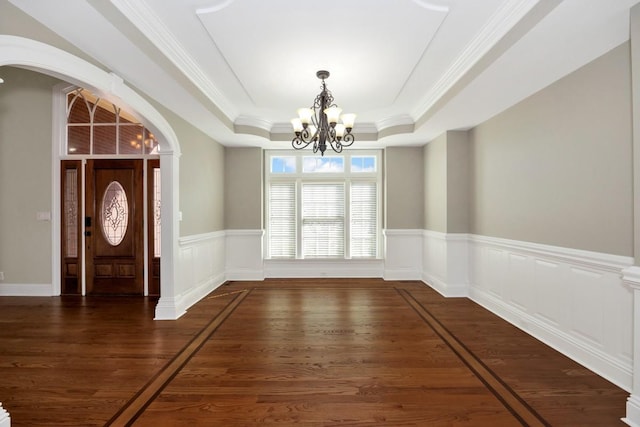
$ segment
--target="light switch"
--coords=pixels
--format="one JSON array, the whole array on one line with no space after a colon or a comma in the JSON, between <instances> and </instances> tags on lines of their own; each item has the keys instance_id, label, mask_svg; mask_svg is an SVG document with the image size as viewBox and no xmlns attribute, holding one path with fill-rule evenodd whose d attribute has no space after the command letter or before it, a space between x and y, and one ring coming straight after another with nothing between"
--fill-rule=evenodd
<instances>
[{"instance_id":1,"label":"light switch","mask_svg":"<svg viewBox=\"0 0 640 427\"><path fill-rule=\"evenodd\" d=\"M50 221L51 219L51 213L49 212L37 212L36 217L37 220L40 221Z\"/></svg>"}]
</instances>

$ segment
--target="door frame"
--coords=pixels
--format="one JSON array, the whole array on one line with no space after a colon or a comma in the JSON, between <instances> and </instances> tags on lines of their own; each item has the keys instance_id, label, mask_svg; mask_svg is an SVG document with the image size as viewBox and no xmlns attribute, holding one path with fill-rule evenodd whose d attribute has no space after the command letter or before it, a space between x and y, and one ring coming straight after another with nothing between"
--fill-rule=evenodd
<instances>
[{"instance_id":1,"label":"door frame","mask_svg":"<svg viewBox=\"0 0 640 427\"><path fill-rule=\"evenodd\" d=\"M142 236L143 266L143 296L160 296L160 289L151 293L149 281L153 273L153 223L152 219L153 191L152 171L154 167L160 167L160 160L157 156L148 155L139 157L129 156L112 157L106 156L75 156L75 158L65 158L57 161L61 172L67 168L62 166L62 162L72 162L79 163L78 172L78 245L78 295L89 295L87 283L88 275L91 271L87 264L86 234L87 230L93 233L98 233L96 218L92 219L92 226L87 227L84 220L87 216L86 205L92 195L92 191L87 184L88 178L88 163L102 160L111 161L141 161L141 174L142 174L139 191L142 192L141 217L140 232ZM63 219L61 214L59 220L61 225L58 237L60 243L61 263L59 267L60 274L59 279L62 283L65 259L63 255L62 232ZM57 202L62 206L64 191L59 191L57 195ZM59 176L60 190L63 190L62 175ZM157 275L161 276L159 271ZM58 295L62 294L62 290Z\"/></svg>"}]
</instances>

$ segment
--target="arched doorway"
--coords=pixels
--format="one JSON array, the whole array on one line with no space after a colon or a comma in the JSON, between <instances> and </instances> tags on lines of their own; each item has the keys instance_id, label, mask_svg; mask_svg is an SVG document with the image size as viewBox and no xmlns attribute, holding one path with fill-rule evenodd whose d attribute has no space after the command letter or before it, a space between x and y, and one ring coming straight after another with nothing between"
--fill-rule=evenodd
<instances>
[{"instance_id":1,"label":"arched doorway","mask_svg":"<svg viewBox=\"0 0 640 427\"><path fill-rule=\"evenodd\" d=\"M27 38L5 35L0 35L0 64L26 68L56 77L79 86L86 87L103 98L117 102L123 107L139 115L141 122L155 134L161 148L160 161L162 189L162 216L164 220L161 234L163 238L161 275L163 279L161 287L161 297L156 308L156 319L177 319L186 311L177 304L179 291L176 286L177 249L179 232L178 215L179 163L180 149L177 137L169 124L156 109L115 75L104 71L86 61L57 48ZM61 294L60 271L61 259L60 242L60 204L59 197L52 197L52 284L51 295ZM52 174L53 188L60 188L60 159L61 147L55 143L62 140L64 129L60 126L54 127L53 132L54 150ZM63 123L55 117L53 123Z\"/></svg>"}]
</instances>

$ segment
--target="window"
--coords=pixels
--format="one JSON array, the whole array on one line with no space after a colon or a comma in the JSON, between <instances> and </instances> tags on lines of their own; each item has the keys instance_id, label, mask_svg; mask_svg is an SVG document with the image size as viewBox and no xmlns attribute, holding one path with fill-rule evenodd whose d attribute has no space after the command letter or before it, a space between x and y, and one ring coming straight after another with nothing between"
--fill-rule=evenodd
<instances>
[{"instance_id":1,"label":"window","mask_svg":"<svg viewBox=\"0 0 640 427\"><path fill-rule=\"evenodd\" d=\"M307 258L344 258L345 209L344 202L344 184L336 183L331 184L313 183L302 183L302 226L303 256Z\"/></svg>"},{"instance_id":2,"label":"window","mask_svg":"<svg viewBox=\"0 0 640 427\"><path fill-rule=\"evenodd\" d=\"M339 155L309 156L305 153L293 152L282 155L283 151L266 152L265 204L266 228L265 257L270 258L303 258L307 259L324 258L375 258L379 255L380 215L380 188L381 174L378 166L379 152L343 153Z\"/></svg>"},{"instance_id":3,"label":"window","mask_svg":"<svg viewBox=\"0 0 640 427\"><path fill-rule=\"evenodd\" d=\"M86 89L80 88L67 93L67 155L135 155L158 154L159 146L155 136L130 114L113 104L96 96Z\"/></svg>"},{"instance_id":4,"label":"window","mask_svg":"<svg viewBox=\"0 0 640 427\"><path fill-rule=\"evenodd\" d=\"M270 219L269 228L270 256L275 258L280 257L291 258L295 257L296 251L296 243L295 239L296 231L296 207L295 202L296 186L295 182L288 182L280 183L276 182L271 184L268 192L270 204Z\"/></svg>"}]
</instances>

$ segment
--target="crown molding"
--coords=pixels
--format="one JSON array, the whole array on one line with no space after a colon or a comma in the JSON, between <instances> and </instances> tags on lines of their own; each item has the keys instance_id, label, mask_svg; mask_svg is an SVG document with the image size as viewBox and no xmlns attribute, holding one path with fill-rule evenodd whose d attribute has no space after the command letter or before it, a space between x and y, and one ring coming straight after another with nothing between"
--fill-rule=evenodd
<instances>
[{"instance_id":1,"label":"crown molding","mask_svg":"<svg viewBox=\"0 0 640 427\"><path fill-rule=\"evenodd\" d=\"M244 116L238 116L234 122L234 132L237 133L258 136L268 139L272 139L272 131L273 125L270 121L256 117Z\"/></svg>"},{"instance_id":2,"label":"crown molding","mask_svg":"<svg viewBox=\"0 0 640 427\"><path fill-rule=\"evenodd\" d=\"M441 77L423 99L419 106L415 109L412 115L416 122L430 110L438 100L444 96L465 73L479 60L515 25L537 4L540 0L508 0L497 10L474 38L469 43L462 52Z\"/></svg>"},{"instance_id":3,"label":"crown molding","mask_svg":"<svg viewBox=\"0 0 640 427\"><path fill-rule=\"evenodd\" d=\"M159 17L154 13L145 0L111 0L112 4L155 45L158 50L163 54L197 87L201 90L210 101L214 103L229 122L233 122L238 113L234 105L226 99L222 93L179 42Z\"/></svg>"}]
</instances>

